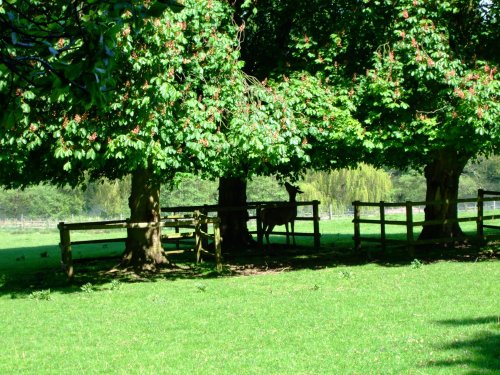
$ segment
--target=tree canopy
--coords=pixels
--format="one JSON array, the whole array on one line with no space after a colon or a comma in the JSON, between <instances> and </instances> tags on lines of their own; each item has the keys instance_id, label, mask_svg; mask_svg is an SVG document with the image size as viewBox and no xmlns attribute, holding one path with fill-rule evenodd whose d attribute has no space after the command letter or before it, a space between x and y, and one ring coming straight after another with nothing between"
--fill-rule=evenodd
<instances>
[{"instance_id":1,"label":"tree canopy","mask_svg":"<svg viewBox=\"0 0 500 375\"><path fill-rule=\"evenodd\" d=\"M434 161L440 153L450 151L452 157L462 159L466 162L477 155L486 155L498 152L499 82L496 76L497 68L488 61L480 60L478 54L466 54L470 43L463 44L453 33L452 26L455 15L463 9L447 3L434 2L402 1L394 10L399 16L391 25L392 36L387 42L379 47L374 55L372 67L361 80L357 116L362 119L367 131L366 138L370 140L369 147L382 150L380 157L383 163L403 167L422 167ZM471 35L473 44L477 43L478 35ZM462 23L467 24L468 20L464 19ZM404 152L405 158L399 157ZM480 49L473 48L478 53Z\"/></svg>"},{"instance_id":2,"label":"tree canopy","mask_svg":"<svg viewBox=\"0 0 500 375\"><path fill-rule=\"evenodd\" d=\"M97 3L70 5L57 1L48 6L34 0L36 13L27 12L28 2L13 2L1 7L2 19L13 31L4 37L1 66L2 81L0 93L7 104L0 139L0 183L11 188L43 182L75 186L105 177L112 179L132 175L130 204L132 221L159 221L159 188L162 183L171 182L178 173L198 173L212 178L225 175L295 174L310 164L311 139L343 139L346 130L357 126L347 111L335 108L328 87L315 77L303 74L264 84L246 75L239 58L241 27L233 23L231 7L221 2L188 0L178 13L165 8L153 13L154 2L108 3L100 8ZM136 238L127 242L130 263L149 261L161 263L159 234L136 233ZM34 43L29 31L36 29L40 22L49 25ZM32 60L23 57L25 43L34 48ZM94 50L87 34L93 35L99 47ZM330 147L347 147L346 142L332 143ZM155 247L156 255L148 258L148 249ZM140 247L139 256L133 251Z\"/></svg>"},{"instance_id":3,"label":"tree canopy","mask_svg":"<svg viewBox=\"0 0 500 375\"><path fill-rule=\"evenodd\" d=\"M429 200L456 197L459 176L469 159L498 152L499 82L496 77L499 52L494 47L498 37L499 5L492 2L456 0L445 2L414 0L353 1L297 0L286 2L275 0L222 2L214 0L186 0L180 8L173 1L44 2L38 0L1 2L0 7L0 101L5 109L0 116L0 184L11 188L44 182L75 186L105 177L112 179L131 175L131 221L159 221L159 185L173 181L177 174L192 173L211 178L276 174L295 178L306 168L326 169L352 166L363 160L378 165L425 168ZM127 243L131 262L161 263L159 233L143 233ZM442 207L432 215L449 215L448 207ZM157 255L147 256L152 247Z\"/></svg>"},{"instance_id":4,"label":"tree canopy","mask_svg":"<svg viewBox=\"0 0 500 375\"><path fill-rule=\"evenodd\" d=\"M26 0L15 0L0 2L0 50L0 76L2 83L0 87L0 101L5 109L0 116L0 123L6 127L11 126L19 121L31 109L24 99L45 95L53 101L63 101L73 105L77 103L86 107L93 104L103 104L107 98L107 94L116 87L115 70L117 66L115 58L117 49L116 38L117 34L124 24L123 13L130 12L133 19L126 21L138 30L142 27L143 19L160 14L167 7L178 10L182 7L173 0L151 1L121 1L121 0L77 2Z\"/></svg>"}]
</instances>

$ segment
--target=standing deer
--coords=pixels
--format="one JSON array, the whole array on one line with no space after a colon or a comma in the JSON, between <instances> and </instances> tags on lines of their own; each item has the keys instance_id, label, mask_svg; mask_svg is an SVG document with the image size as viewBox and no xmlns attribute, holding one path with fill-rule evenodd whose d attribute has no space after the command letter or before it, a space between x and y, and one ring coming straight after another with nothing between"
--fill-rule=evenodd
<instances>
[{"instance_id":1,"label":"standing deer","mask_svg":"<svg viewBox=\"0 0 500 375\"><path fill-rule=\"evenodd\" d=\"M294 247L295 246L294 223L297 216L297 206L295 205L297 192L298 194L304 193L298 187L294 186L287 182L284 184L289 195L289 199L290 205L282 207L267 207L262 209L261 214L262 228L265 235L268 248L269 246L269 236L276 225L285 225L288 246L290 244L288 223L290 223Z\"/></svg>"}]
</instances>

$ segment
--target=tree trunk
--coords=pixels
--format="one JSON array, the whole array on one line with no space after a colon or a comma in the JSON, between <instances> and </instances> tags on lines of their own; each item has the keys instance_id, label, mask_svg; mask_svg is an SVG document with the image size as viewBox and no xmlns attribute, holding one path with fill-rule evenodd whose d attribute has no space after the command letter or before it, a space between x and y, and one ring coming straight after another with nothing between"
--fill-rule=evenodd
<instances>
[{"instance_id":1,"label":"tree trunk","mask_svg":"<svg viewBox=\"0 0 500 375\"><path fill-rule=\"evenodd\" d=\"M218 214L221 219L221 226L222 246L225 251L233 251L244 248L254 244L254 241L248 230L247 224L248 218L248 211L246 210L228 211L221 210ZM246 191L246 180L238 178L229 177L219 179L219 206L224 207L245 206L247 202Z\"/></svg>"},{"instance_id":2,"label":"tree trunk","mask_svg":"<svg viewBox=\"0 0 500 375\"><path fill-rule=\"evenodd\" d=\"M154 271L158 265L167 263L161 244L161 232L159 227L151 228L130 228L127 232L127 236L126 247L121 265L124 267L131 267L139 271ZM130 220L131 223L160 223L160 205L159 201L160 185L151 178L147 170L143 169L139 169L132 174L131 190L131 194L129 198L129 205L131 213Z\"/></svg>"},{"instance_id":3,"label":"tree trunk","mask_svg":"<svg viewBox=\"0 0 500 375\"><path fill-rule=\"evenodd\" d=\"M457 206L456 201L458 198L459 178L468 160L468 158L453 150L444 150L437 155L432 163L428 164L424 170L427 184L426 201L440 201L443 203L435 204L428 204L425 208L425 221L450 219L453 220L458 218ZM459 223L453 221L442 224L425 225L418 239L463 238L464 234L460 227ZM452 201L450 204L445 200Z\"/></svg>"}]
</instances>

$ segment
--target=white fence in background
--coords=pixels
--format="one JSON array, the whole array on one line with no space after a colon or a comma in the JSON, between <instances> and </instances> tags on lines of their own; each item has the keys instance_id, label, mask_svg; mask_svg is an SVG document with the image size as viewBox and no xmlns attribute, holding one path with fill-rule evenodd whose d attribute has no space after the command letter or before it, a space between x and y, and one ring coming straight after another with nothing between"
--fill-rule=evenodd
<instances>
[{"instance_id":1,"label":"white fence in background","mask_svg":"<svg viewBox=\"0 0 500 375\"><path fill-rule=\"evenodd\" d=\"M89 222L103 220L103 218L99 217L86 216L82 216L66 218L58 220L54 219L27 218L23 216L19 218L0 218L0 229L26 230L30 229L49 230L57 230L57 227L60 222ZM114 219L119 220L123 220L123 217L118 217L116 218L110 218L110 220Z\"/></svg>"}]
</instances>

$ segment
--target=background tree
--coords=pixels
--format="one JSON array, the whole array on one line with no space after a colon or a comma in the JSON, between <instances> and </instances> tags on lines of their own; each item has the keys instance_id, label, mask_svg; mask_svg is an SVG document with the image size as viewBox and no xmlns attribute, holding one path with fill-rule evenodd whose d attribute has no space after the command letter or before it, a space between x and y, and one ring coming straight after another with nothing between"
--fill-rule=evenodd
<instances>
[{"instance_id":1,"label":"background tree","mask_svg":"<svg viewBox=\"0 0 500 375\"><path fill-rule=\"evenodd\" d=\"M32 218L59 219L73 215L80 215L84 209L85 201L82 192L66 188L63 189L48 185L41 185L32 187L25 190L0 190L0 217L13 218L22 218L20 217Z\"/></svg>"},{"instance_id":2,"label":"background tree","mask_svg":"<svg viewBox=\"0 0 500 375\"><path fill-rule=\"evenodd\" d=\"M304 178L304 182L300 183L300 187L305 193L301 195L300 200L319 200L325 208L331 205L335 212L344 213L352 204L355 200L374 202L391 199L393 186L389 173L382 170L378 170L371 166L361 163L357 169L340 169L326 172L324 171L312 171L307 173Z\"/></svg>"},{"instance_id":3,"label":"background tree","mask_svg":"<svg viewBox=\"0 0 500 375\"><path fill-rule=\"evenodd\" d=\"M121 217L129 211L128 204L128 199L130 192L131 183L130 178L126 177L120 180L111 180L105 179L92 183L90 183L82 193L85 200L85 210L88 214L108 218L114 218Z\"/></svg>"}]
</instances>

